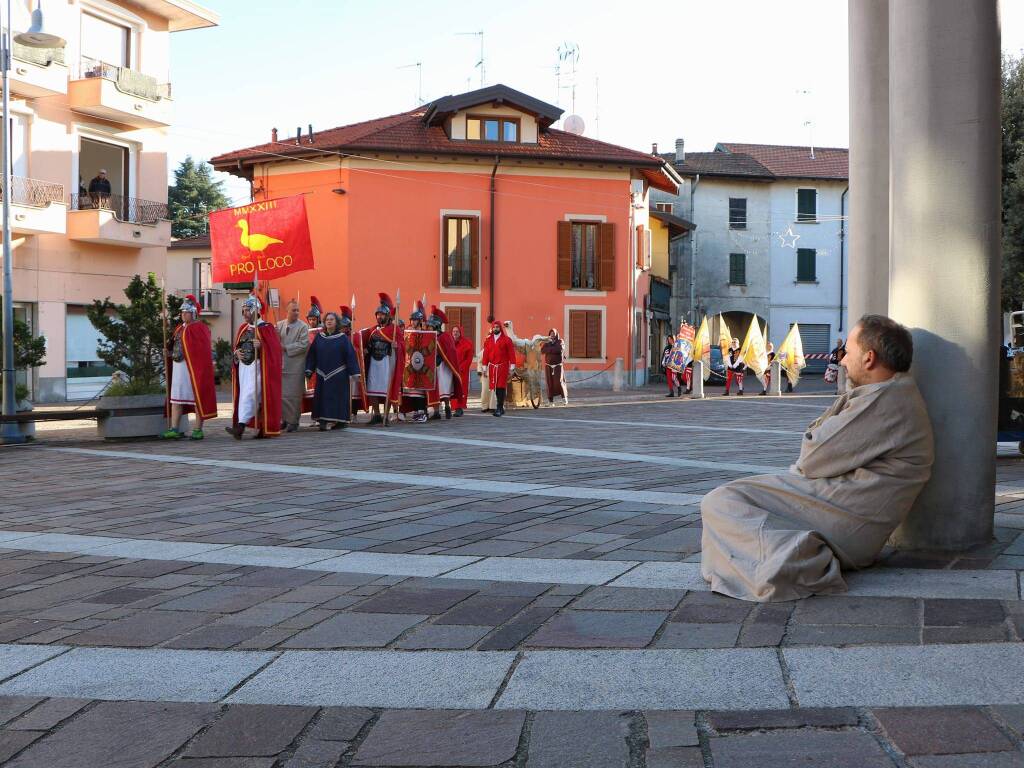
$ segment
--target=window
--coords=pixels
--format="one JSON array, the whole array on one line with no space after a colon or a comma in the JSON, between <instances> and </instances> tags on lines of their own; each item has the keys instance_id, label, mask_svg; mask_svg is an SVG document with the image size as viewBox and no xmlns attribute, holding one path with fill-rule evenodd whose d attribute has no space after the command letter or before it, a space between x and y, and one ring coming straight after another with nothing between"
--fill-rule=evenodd
<instances>
[{"instance_id":1,"label":"window","mask_svg":"<svg viewBox=\"0 0 1024 768\"><path fill-rule=\"evenodd\" d=\"M478 217L460 216L445 216L443 220L444 236L444 262L442 266L442 283L444 287L463 288L479 288L479 221Z\"/></svg>"},{"instance_id":2,"label":"window","mask_svg":"<svg viewBox=\"0 0 1024 768\"><path fill-rule=\"evenodd\" d=\"M641 225L636 226L636 266L640 269L649 269L651 265L651 232Z\"/></svg>"},{"instance_id":3,"label":"window","mask_svg":"<svg viewBox=\"0 0 1024 768\"><path fill-rule=\"evenodd\" d=\"M81 54L86 59L120 67L131 67L131 32L129 28L88 13L81 13Z\"/></svg>"},{"instance_id":4,"label":"window","mask_svg":"<svg viewBox=\"0 0 1024 768\"><path fill-rule=\"evenodd\" d=\"M203 293L213 288L211 260L207 259L195 259L193 262L193 292L197 297L202 297Z\"/></svg>"},{"instance_id":5,"label":"window","mask_svg":"<svg viewBox=\"0 0 1024 768\"><path fill-rule=\"evenodd\" d=\"M607 291L615 289L615 268L614 225L596 222L572 222L562 221L557 223L557 287L561 290L598 290Z\"/></svg>"},{"instance_id":6,"label":"window","mask_svg":"<svg viewBox=\"0 0 1024 768\"><path fill-rule=\"evenodd\" d=\"M602 358L602 312L598 310L569 310L569 358Z\"/></svg>"},{"instance_id":7,"label":"window","mask_svg":"<svg viewBox=\"0 0 1024 768\"><path fill-rule=\"evenodd\" d=\"M816 282L816 250L808 248L799 248L797 251L797 282Z\"/></svg>"},{"instance_id":8,"label":"window","mask_svg":"<svg viewBox=\"0 0 1024 768\"><path fill-rule=\"evenodd\" d=\"M477 345L476 332L477 323L476 318L476 307L444 305L444 309L449 321L447 328L449 331L456 325L461 325L464 337L472 342L474 350L478 349Z\"/></svg>"},{"instance_id":9,"label":"window","mask_svg":"<svg viewBox=\"0 0 1024 768\"><path fill-rule=\"evenodd\" d=\"M655 210L656 210L672 214L674 209L674 204L669 202L655 202Z\"/></svg>"},{"instance_id":10,"label":"window","mask_svg":"<svg viewBox=\"0 0 1024 768\"><path fill-rule=\"evenodd\" d=\"M732 285L746 285L746 255L742 253L729 253L729 283Z\"/></svg>"},{"instance_id":11,"label":"window","mask_svg":"<svg viewBox=\"0 0 1024 768\"><path fill-rule=\"evenodd\" d=\"M520 123L518 118L496 117L482 117L468 116L466 122L466 138L470 140L476 140L514 143L519 141Z\"/></svg>"},{"instance_id":12,"label":"window","mask_svg":"<svg viewBox=\"0 0 1024 768\"><path fill-rule=\"evenodd\" d=\"M747 222L747 198L729 198L729 225L730 229L745 229Z\"/></svg>"},{"instance_id":13,"label":"window","mask_svg":"<svg viewBox=\"0 0 1024 768\"><path fill-rule=\"evenodd\" d=\"M812 188L802 188L797 190L797 222L817 222L817 190Z\"/></svg>"}]
</instances>

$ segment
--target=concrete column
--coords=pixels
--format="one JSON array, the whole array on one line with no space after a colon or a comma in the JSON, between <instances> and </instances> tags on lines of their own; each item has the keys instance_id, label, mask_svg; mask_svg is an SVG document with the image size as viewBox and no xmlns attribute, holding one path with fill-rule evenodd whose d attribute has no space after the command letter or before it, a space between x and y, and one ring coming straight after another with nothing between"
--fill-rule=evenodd
<instances>
[{"instance_id":1,"label":"concrete column","mask_svg":"<svg viewBox=\"0 0 1024 768\"><path fill-rule=\"evenodd\" d=\"M776 360L772 362L770 369L771 373L771 378L768 392L769 396L781 396L781 387L783 375L780 362Z\"/></svg>"},{"instance_id":2,"label":"concrete column","mask_svg":"<svg viewBox=\"0 0 1024 768\"><path fill-rule=\"evenodd\" d=\"M848 0L849 53L849 103L850 149L849 155L848 302L850 324L866 313L888 314L889 267L889 0Z\"/></svg>"},{"instance_id":3,"label":"concrete column","mask_svg":"<svg viewBox=\"0 0 1024 768\"><path fill-rule=\"evenodd\" d=\"M701 360L695 360L692 365L692 373L691 384L692 386L691 399L703 399L705 396L704 388L703 363Z\"/></svg>"},{"instance_id":4,"label":"concrete column","mask_svg":"<svg viewBox=\"0 0 1024 768\"><path fill-rule=\"evenodd\" d=\"M900 0L890 5L891 247L890 315L913 330L915 349L913 373L926 400L935 433L936 459L931 478L895 539L901 546L957 550L989 541L993 530L997 391L997 356L1000 340L998 295L1000 280L1000 35L996 0Z\"/></svg>"}]
</instances>

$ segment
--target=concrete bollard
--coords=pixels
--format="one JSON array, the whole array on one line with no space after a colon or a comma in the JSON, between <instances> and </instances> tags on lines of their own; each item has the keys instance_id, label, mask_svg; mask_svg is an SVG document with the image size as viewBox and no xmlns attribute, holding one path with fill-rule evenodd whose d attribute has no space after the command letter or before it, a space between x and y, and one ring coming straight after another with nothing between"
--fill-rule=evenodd
<instances>
[{"instance_id":1,"label":"concrete bollard","mask_svg":"<svg viewBox=\"0 0 1024 768\"><path fill-rule=\"evenodd\" d=\"M771 379L769 387L769 396L781 396L782 372L780 362L776 360L772 362L770 367L771 375Z\"/></svg>"},{"instance_id":2,"label":"concrete bollard","mask_svg":"<svg viewBox=\"0 0 1024 768\"><path fill-rule=\"evenodd\" d=\"M623 359L624 358L618 357L615 359L612 378L612 390L616 392L622 391L623 387L624 368Z\"/></svg>"},{"instance_id":3,"label":"concrete bollard","mask_svg":"<svg viewBox=\"0 0 1024 768\"><path fill-rule=\"evenodd\" d=\"M692 390L691 399L703 399L705 396L704 392L703 361L694 361L692 367Z\"/></svg>"}]
</instances>

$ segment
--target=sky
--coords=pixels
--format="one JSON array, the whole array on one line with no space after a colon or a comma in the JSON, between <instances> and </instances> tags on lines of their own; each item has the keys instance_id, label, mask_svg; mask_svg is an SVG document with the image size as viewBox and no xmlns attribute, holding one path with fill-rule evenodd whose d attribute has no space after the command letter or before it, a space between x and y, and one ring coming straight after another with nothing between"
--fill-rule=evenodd
<instances>
[{"instance_id":1,"label":"sky","mask_svg":"<svg viewBox=\"0 0 1024 768\"><path fill-rule=\"evenodd\" d=\"M724 141L846 147L848 140L847 2L843 0L651 0L637 4L604 0L530 0L501 4L448 0L379 2L375 0L199 0L220 14L219 28L173 33L171 49L175 115L170 134L170 168L190 154L197 159L268 141L274 126L283 138L312 123L315 131L405 111L418 105L420 72L424 101L481 87L479 34L483 30L485 85L505 84L583 117L586 135L639 150L672 151L676 138L684 138L687 151L707 151ZM1024 2L1002 0L1003 52L1024 52ZM248 202L248 183L219 173L234 204ZM578 52L560 62L559 49Z\"/></svg>"}]
</instances>

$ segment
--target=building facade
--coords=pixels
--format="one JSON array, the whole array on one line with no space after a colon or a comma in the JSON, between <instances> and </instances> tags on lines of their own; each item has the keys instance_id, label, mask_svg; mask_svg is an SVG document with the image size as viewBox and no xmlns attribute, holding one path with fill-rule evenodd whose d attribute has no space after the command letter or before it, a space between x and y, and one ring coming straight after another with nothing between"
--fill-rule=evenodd
<instances>
[{"instance_id":1,"label":"building facade","mask_svg":"<svg viewBox=\"0 0 1024 768\"><path fill-rule=\"evenodd\" d=\"M672 253L675 269L673 315L697 323L705 313L716 321L723 314L733 334L741 337L753 316L757 316L773 341L780 342L793 323L799 323L806 352L826 352L849 329L846 311L848 162L846 149L727 143L718 144L713 152L687 153L681 139L674 154L662 156L672 163L683 179L677 196L653 191L651 205L690 219L696 228L692 236L675 241Z\"/></svg>"},{"instance_id":2,"label":"building facade","mask_svg":"<svg viewBox=\"0 0 1024 768\"><path fill-rule=\"evenodd\" d=\"M166 131L170 125L173 102L169 74L170 33L216 25L216 14L185 0L76 0L46 4L47 29L67 39L66 49L32 49L14 44L10 80L12 157L11 224L15 313L47 341L46 362L41 368L20 374L36 403L90 398L105 384L111 373L97 358L97 337L84 312L94 299L124 300L123 290L132 276L152 272L163 278L170 231L167 208ZM15 0L12 11L14 32L29 28L31 2Z\"/></svg>"},{"instance_id":3,"label":"building facade","mask_svg":"<svg viewBox=\"0 0 1024 768\"><path fill-rule=\"evenodd\" d=\"M649 319L646 311L651 261L647 198L652 187L674 193L681 179L662 158L554 129L562 110L507 87L499 85L435 101L406 113L278 141L213 157L213 167L251 180L254 201L304 194L317 268L272 282L282 301L314 294L330 309L356 298L356 326L371 325L379 291L401 296L403 316L423 294L464 328L479 350L490 317L513 321L516 335L524 338L558 328L567 344L566 378L596 386L613 385L617 368L623 384L646 382L649 356Z\"/></svg>"}]
</instances>

